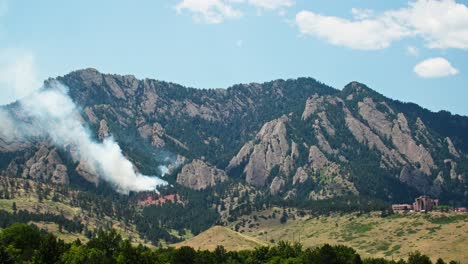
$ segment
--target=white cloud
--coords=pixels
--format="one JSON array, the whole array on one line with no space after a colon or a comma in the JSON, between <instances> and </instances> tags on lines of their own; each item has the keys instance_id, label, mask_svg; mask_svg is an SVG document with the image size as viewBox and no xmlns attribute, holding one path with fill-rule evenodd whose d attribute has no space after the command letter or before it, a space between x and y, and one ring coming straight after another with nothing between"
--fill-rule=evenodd
<instances>
[{"instance_id":1,"label":"white cloud","mask_svg":"<svg viewBox=\"0 0 468 264\"><path fill-rule=\"evenodd\" d=\"M367 19L373 16L374 14L373 10L367 9L352 8L351 10L351 14L352 12L354 18L359 20L366 19Z\"/></svg>"},{"instance_id":2,"label":"white cloud","mask_svg":"<svg viewBox=\"0 0 468 264\"><path fill-rule=\"evenodd\" d=\"M36 68L34 56L31 52L22 50L12 49L7 49L0 52L0 104L7 104L30 94L41 87L41 83L39 80Z\"/></svg>"},{"instance_id":3,"label":"white cloud","mask_svg":"<svg viewBox=\"0 0 468 264\"><path fill-rule=\"evenodd\" d=\"M325 16L309 11L301 11L296 16L296 23L301 33L318 37L324 39L332 44L344 46L356 49L371 50L387 48L394 42L409 37L421 37L429 48L451 48L468 49L468 7L462 3L458 3L454 0L418 0L408 3L407 7L396 10L389 10L375 16L371 10L352 9L354 19L348 19L332 16Z\"/></svg>"},{"instance_id":4,"label":"white cloud","mask_svg":"<svg viewBox=\"0 0 468 264\"><path fill-rule=\"evenodd\" d=\"M439 57L437 58L431 58L423 61L418 64L414 67L414 72L419 76L425 78L433 78L449 76L458 74L459 71L451 65L449 61L444 58Z\"/></svg>"},{"instance_id":5,"label":"white cloud","mask_svg":"<svg viewBox=\"0 0 468 264\"><path fill-rule=\"evenodd\" d=\"M259 8L267 10L275 10L283 8L287 8L293 6L295 1L291 0L248 0L248 3L253 6Z\"/></svg>"},{"instance_id":6,"label":"white cloud","mask_svg":"<svg viewBox=\"0 0 468 264\"><path fill-rule=\"evenodd\" d=\"M243 16L243 12L238 9L241 5L248 5L257 8L257 15L261 14L263 10L270 11L278 10L278 14L282 16L286 15L284 9L292 6L295 4L294 0L181 0L176 7L177 12L180 13L184 10L188 11L193 14L194 21L211 24L219 24L228 19L235 19Z\"/></svg>"},{"instance_id":7,"label":"white cloud","mask_svg":"<svg viewBox=\"0 0 468 264\"><path fill-rule=\"evenodd\" d=\"M408 46L406 52L407 50L407 53L408 55L416 57L419 56L419 49L417 47L413 46Z\"/></svg>"},{"instance_id":8,"label":"white cloud","mask_svg":"<svg viewBox=\"0 0 468 264\"><path fill-rule=\"evenodd\" d=\"M193 18L198 22L206 23L211 24L218 24L223 22L227 19L231 19L238 18L242 16L242 12L238 10L233 8L232 6L221 0L182 0L176 7L177 12L179 13L183 10L187 10L193 14Z\"/></svg>"},{"instance_id":9,"label":"white cloud","mask_svg":"<svg viewBox=\"0 0 468 264\"><path fill-rule=\"evenodd\" d=\"M468 49L468 7L462 3L458 3L453 0L444 0L440 1L432 0L420 0L410 3L408 8L388 13L402 24L411 29L416 34L423 38L429 48L451 48Z\"/></svg>"},{"instance_id":10,"label":"white cloud","mask_svg":"<svg viewBox=\"0 0 468 264\"><path fill-rule=\"evenodd\" d=\"M296 22L302 34L312 35L324 39L331 44L349 47L354 49L367 50L371 50L387 48L393 42L411 34L407 29L396 23L391 19L385 17L374 19L351 20L330 16L325 16L308 11L301 11L296 16Z\"/></svg>"}]
</instances>

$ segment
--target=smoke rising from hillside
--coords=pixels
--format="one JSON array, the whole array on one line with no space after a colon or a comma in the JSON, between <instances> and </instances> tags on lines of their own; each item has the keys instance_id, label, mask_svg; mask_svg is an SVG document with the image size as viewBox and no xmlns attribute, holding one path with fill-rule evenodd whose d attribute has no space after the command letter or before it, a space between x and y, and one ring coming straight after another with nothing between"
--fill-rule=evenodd
<instances>
[{"instance_id":1,"label":"smoke rising from hillside","mask_svg":"<svg viewBox=\"0 0 468 264\"><path fill-rule=\"evenodd\" d=\"M102 142L96 142L92 139L90 131L84 126L78 108L68 95L68 88L56 81L51 81L46 88L37 91L20 101L21 108L27 116L31 117L34 121L32 125L38 134L50 137L55 144L59 146L69 145L74 146L80 159L86 161L90 169L95 172L104 180L109 182L114 185L119 192L126 193L130 191L146 191L155 190L159 186L168 184L166 182L158 178L143 175L137 172L131 162L122 154L122 150L112 137L108 137ZM3 113L0 117L1 121L5 120L9 122L7 127L11 131L19 131L24 133L20 128L22 124L15 123Z\"/></svg>"}]
</instances>

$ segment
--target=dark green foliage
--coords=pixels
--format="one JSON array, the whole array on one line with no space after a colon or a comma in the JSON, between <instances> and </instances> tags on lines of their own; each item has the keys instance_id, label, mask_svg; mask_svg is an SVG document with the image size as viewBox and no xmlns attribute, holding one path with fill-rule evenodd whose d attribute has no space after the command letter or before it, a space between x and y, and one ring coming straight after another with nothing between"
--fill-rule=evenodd
<instances>
[{"instance_id":1,"label":"dark green foliage","mask_svg":"<svg viewBox=\"0 0 468 264\"><path fill-rule=\"evenodd\" d=\"M312 201L314 200L290 200L286 201L275 198L271 198L273 204L278 204L283 206L301 208L308 209L313 211L318 214L326 214L330 212L369 212L373 211L388 210L389 204L383 201L364 196L356 196L348 195L346 196L336 197L331 199Z\"/></svg>"},{"instance_id":2,"label":"dark green foliage","mask_svg":"<svg viewBox=\"0 0 468 264\"><path fill-rule=\"evenodd\" d=\"M424 255L423 255L419 252L415 252L410 254L408 260L408 264L432 264L432 262L428 256Z\"/></svg>"},{"instance_id":3,"label":"dark green foliage","mask_svg":"<svg viewBox=\"0 0 468 264\"><path fill-rule=\"evenodd\" d=\"M40 222L38 221L53 222L61 226L66 230L70 232L81 233L84 227L80 222L70 220L61 215L59 215L48 213L31 213L25 210L21 210L16 213L10 213L4 210L0 210L0 228L3 228L17 222L22 223L27 223L31 221Z\"/></svg>"},{"instance_id":4,"label":"dark green foliage","mask_svg":"<svg viewBox=\"0 0 468 264\"><path fill-rule=\"evenodd\" d=\"M282 215L280 218L280 223L285 224L287 222L288 218L288 215L285 210L284 212L283 210Z\"/></svg>"},{"instance_id":5,"label":"dark green foliage","mask_svg":"<svg viewBox=\"0 0 468 264\"><path fill-rule=\"evenodd\" d=\"M246 263L251 264L271 263L340 264L359 264L363 263L378 264L431 264L428 257L417 252L410 254L408 262L401 260L397 262L380 259L361 259L354 249L342 245L332 246L327 244L320 247L303 249L300 244L281 241L275 246L269 247L260 247L254 250L228 252L222 246L218 246L214 251L208 251L196 250L191 247L150 249L141 245L134 247L129 240L125 240L113 230L106 232L100 232L87 243L83 244L78 240L70 244L65 243L52 235L42 234L35 228L22 224L15 224L0 231L0 263L62 263L79 264L134 263L145 264L149 263L200 264ZM445 263L441 260L436 263Z\"/></svg>"},{"instance_id":6,"label":"dark green foliage","mask_svg":"<svg viewBox=\"0 0 468 264\"><path fill-rule=\"evenodd\" d=\"M43 236L39 243L39 247L36 251L34 255L34 261L39 264L58 263L62 255L68 248L63 241L50 234Z\"/></svg>"},{"instance_id":7,"label":"dark green foliage","mask_svg":"<svg viewBox=\"0 0 468 264\"><path fill-rule=\"evenodd\" d=\"M160 205L153 205L145 207L140 215L136 218L135 223L139 232L156 245L160 239L173 243L178 242L178 238L171 235L165 230L169 229L174 229L180 231L187 229L191 231L195 235L207 229L216 223L219 218L218 212L211 208L212 204L217 201L210 190L200 191L195 191L187 189L181 189L180 194L185 202L167 203Z\"/></svg>"},{"instance_id":8,"label":"dark green foliage","mask_svg":"<svg viewBox=\"0 0 468 264\"><path fill-rule=\"evenodd\" d=\"M42 236L40 232L36 229L30 226L22 224L14 224L9 227L3 230L0 234L0 244L4 247L6 252L16 260L14 261L20 262L25 261L32 258L37 247L37 246L41 241Z\"/></svg>"}]
</instances>

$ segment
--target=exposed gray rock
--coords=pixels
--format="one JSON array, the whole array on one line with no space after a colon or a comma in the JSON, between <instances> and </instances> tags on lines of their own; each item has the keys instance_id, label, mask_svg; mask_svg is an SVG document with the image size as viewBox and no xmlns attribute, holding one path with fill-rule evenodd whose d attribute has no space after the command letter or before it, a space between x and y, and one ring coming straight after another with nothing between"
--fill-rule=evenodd
<instances>
[{"instance_id":1,"label":"exposed gray rock","mask_svg":"<svg viewBox=\"0 0 468 264\"><path fill-rule=\"evenodd\" d=\"M86 116L91 123L96 124L98 121L98 119L95 114L91 107L87 106L89 107L85 107L84 112Z\"/></svg>"},{"instance_id":2,"label":"exposed gray rock","mask_svg":"<svg viewBox=\"0 0 468 264\"><path fill-rule=\"evenodd\" d=\"M56 149L51 147L47 145L42 145L39 149L31 158L27 160L23 168L22 177L28 177L36 179L40 179L46 181L50 181L57 184L69 184L69 179L66 166L63 163ZM17 167L13 165L14 168L18 169Z\"/></svg>"},{"instance_id":3,"label":"exposed gray rock","mask_svg":"<svg viewBox=\"0 0 468 264\"><path fill-rule=\"evenodd\" d=\"M314 131L315 136L321 149L322 149L329 154L335 154L336 152L337 151L333 150L329 143L322 132L321 128L318 124L318 122L313 125Z\"/></svg>"},{"instance_id":4,"label":"exposed gray rock","mask_svg":"<svg viewBox=\"0 0 468 264\"><path fill-rule=\"evenodd\" d=\"M329 165L329 161L325 156L320 150L319 148L315 146L311 146L309 151L309 155L308 158L312 168L318 171L328 165Z\"/></svg>"},{"instance_id":5,"label":"exposed gray rock","mask_svg":"<svg viewBox=\"0 0 468 264\"><path fill-rule=\"evenodd\" d=\"M296 172L293 178L293 185L295 185L299 183L304 183L309 177L307 172L303 167L299 167L296 171Z\"/></svg>"},{"instance_id":6,"label":"exposed gray rock","mask_svg":"<svg viewBox=\"0 0 468 264\"><path fill-rule=\"evenodd\" d=\"M275 166L279 166L279 171L286 175L290 175L293 164L298 151L297 150L291 151L293 142L290 143L286 136L286 124L289 120L287 116L283 116L279 118L266 123L257 134L255 143L251 142L247 143L230 163L227 169L231 170L236 165L248 160L244 170L247 182L257 186L264 186L272 170ZM246 153L250 153L247 158Z\"/></svg>"},{"instance_id":7,"label":"exposed gray rock","mask_svg":"<svg viewBox=\"0 0 468 264\"><path fill-rule=\"evenodd\" d=\"M450 153L451 154L457 158L460 158L460 154L455 147L452 141L449 137L446 137L445 140L447 143L448 149Z\"/></svg>"},{"instance_id":8,"label":"exposed gray rock","mask_svg":"<svg viewBox=\"0 0 468 264\"><path fill-rule=\"evenodd\" d=\"M395 146L400 153L404 155L414 164L419 164L421 171L427 175L431 175L431 170L436 167L434 163L433 159L429 151L421 144L418 145L412 137L411 132L409 128L407 120L403 113L398 113L398 119L394 121L394 125L392 131L392 141Z\"/></svg>"},{"instance_id":9,"label":"exposed gray rock","mask_svg":"<svg viewBox=\"0 0 468 264\"><path fill-rule=\"evenodd\" d=\"M304 111L302 115L302 119L305 120L306 120L315 113L323 106L324 99L325 98L316 94L312 97L307 99Z\"/></svg>"},{"instance_id":10,"label":"exposed gray rock","mask_svg":"<svg viewBox=\"0 0 468 264\"><path fill-rule=\"evenodd\" d=\"M194 190L202 190L207 188L212 187L219 183L226 181L228 179L224 171L218 169L200 160L194 160L184 166L183 165L181 172L177 176L177 183Z\"/></svg>"},{"instance_id":11,"label":"exposed gray rock","mask_svg":"<svg viewBox=\"0 0 468 264\"><path fill-rule=\"evenodd\" d=\"M391 167L397 167L402 164L406 164L406 162L399 153L394 151L390 150L376 134L372 132L370 128L363 124L362 122L355 118L349 110L345 108L344 110L346 115L345 119L346 125L358 142L365 144L371 149L375 148L380 151L383 155L382 157L384 162Z\"/></svg>"},{"instance_id":12,"label":"exposed gray rock","mask_svg":"<svg viewBox=\"0 0 468 264\"><path fill-rule=\"evenodd\" d=\"M392 134L392 123L387 119L389 118L386 114L382 112L377 109L376 105L372 99L366 96L363 101L358 103L359 111L360 115L367 121L371 128L378 132L382 136L389 138Z\"/></svg>"},{"instance_id":13,"label":"exposed gray rock","mask_svg":"<svg viewBox=\"0 0 468 264\"><path fill-rule=\"evenodd\" d=\"M249 157L253 150L254 146L254 145L253 141L249 141L244 145L236 155L236 156L231 159L226 169L227 171L231 171L233 169L242 165L243 163L248 161Z\"/></svg>"},{"instance_id":14,"label":"exposed gray rock","mask_svg":"<svg viewBox=\"0 0 468 264\"><path fill-rule=\"evenodd\" d=\"M297 198L297 190L294 188L289 191L287 193L284 198L284 200L293 200Z\"/></svg>"},{"instance_id":15,"label":"exposed gray rock","mask_svg":"<svg viewBox=\"0 0 468 264\"><path fill-rule=\"evenodd\" d=\"M91 167L90 167L86 161L83 160L79 162L79 163L75 170L81 176L87 181L97 186L99 182L99 177L96 171Z\"/></svg>"},{"instance_id":16,"label":"exposed gray rock","mask_svg":"<svg viewBox=\"0 0 468 264\"><path fill-rule=\"evenodd\" d=\"M114 78L110 76L105 76L104 79L106 84L108 85L113 96L117 97L116 98L125 100L126 98L126 97L120 86L116 83L115 78Z\"/></svg>"},{"instance_id":17,"label":"exposed gray rock","mask_svg":"<svg viewBox=\"0 0 468 264\"><path fill-rule=\"evenodd\" d=\"M165 137L165 132L163 127L159 123L155 123L151 126L147 124L146 124L138 128L138 131L142 138L151 140L151 144L156 147L161 148L165 146L165 142L163 139L164 135Z\"/></svg>"},{"instance_id":18,"label":"exposed gray rock","mask_svg":"<svg viewBox=\"0 0 468 264\"><path fill-rule=\"evenodd\" d=\"M276 176L273 180L270 186L270 192L272 195L276 195L280 193L285 184L285 180L282 178L278 176Z\"/></svg>"},{"instance_id":19,"label":"exposed gray rock","mask_svg":"<svg viewBox=\"0 0 468 264\"><path fill-rule=\"evenodd\" d=\"M443 161L445 164L450 166L450 179L453 180L457 179L458 178L457 171L457 163L454 161L450 159L447 159Z\"/></svg>"},{"instance_id":20,"label":"exposed gray rock","mask_svg":"<svg viewBox=\"0 0 468 264\"><path fill-rule=\"evenodd\" d=\"M109 129L106 120L102 119L100 122L100 126L98 132L98 138L101 140L109 136Z\"/></svg>"},{"instance_id":21,"label":"exposed gray rock","mask_svg":"<svg viewBox=\"0 0 468 264\"><path fill-rule=\"evenodd\" d=\"M335 136L336 132L335 128L333 126L330 122L327 117L326 112L320 112L318 113L319 121L319 125L324 128L327 133L331 136Z\"/></svg>"}]
</instances>

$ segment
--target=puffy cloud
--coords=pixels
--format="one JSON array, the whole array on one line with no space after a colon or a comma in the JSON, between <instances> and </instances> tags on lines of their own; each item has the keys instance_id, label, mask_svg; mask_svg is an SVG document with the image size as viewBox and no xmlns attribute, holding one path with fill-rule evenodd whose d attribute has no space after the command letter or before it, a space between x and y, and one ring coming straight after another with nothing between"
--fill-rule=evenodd
<instances>
[{"instance_id":1,"label":"puffy cloud","mask_svg":"<svg viewBox=\"0 0 468 264\"><path fill-rule=\"evenodd\" d=\"M197 22L201 22L211 24L218 24L223 22L227 19L231 19L238 18L242 16L242 12L234 8L227 3L221 0L182 0L176 7L177 12L182 12L182 10L187 10L192 13L193 13L193 17Z\"/></svg>"},{"instance_id":2,"label":"puffy cloud","mask_svg":"<svg viewBox=\"0 0 468 264\"><path fill-rule=\"evenodd\" d=\"M409 4L408 8L387 13L400 23L409 28L417 35L423 38L429 48L451 48L468 49L468 7L462 3L458 3L453 0L444 0L440 1L432 0L419 0Z\"/></svg>"},{"instance_id":3,"label":"puffy cloud","mask_svg":"<svg viewBox=\"0 0 468 264\"><path fill-rule=\"evenodd\" d=\"M349 47L354 49L367 50L371 50L387 48L393 42L411 34L411 32L406 28L397 23L393 20L387 17L383 17L372 19L351 20L330 16L325 16L308 11L301 11L296 16L296 22L302 34L312 35L324 39L331 44Z\"/></svg>"},{"instance_id":4,"label":"puffy cloud","mask_svg":"<svg viewBox=\"0 0 468 264\"><path fill-rule=\"evenodd\" d=\"M454 0L417 0L409 3L407 7L396 10L389 10L375 16L371 10L352 9L354 19L348 19L332 16L325 16L309 11L301 11L296 16L296 23L301 33L318 37L324 39L332 44L344 46L355 49L371 50L387 48L394 42L407 37L421 37L429 48L451 48L468 49L468 7L462 3L458 3Z\"/></svg>"},{"instance_id":5,"label":"puffy cloud","mask_svg":"<svg viewBox=\"0 0 468 264\"><path fill-rule=\"evenodd\" d=\"M0 104L6 104L28 95L39 88L41 84L37 73L34 56L31 52L13 49L7 49L0 52Z\"/></svg>"},{"instance_id":6,"label":"puffy cloud","mask_svg":"<svg viewBox=\"0 0 468 264\"><path fill-rule=\"evenodd\" d=\"M451 65L449 61L444 58L439 57L437 58L431 58L423 61L418 64L414 67L414 72L419 76L425 78L433 78L449 76L458 74L459 71Z\"/></svg>"}]
</instances>

